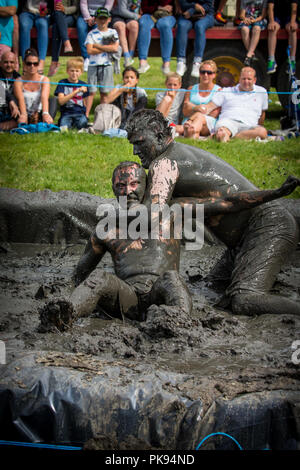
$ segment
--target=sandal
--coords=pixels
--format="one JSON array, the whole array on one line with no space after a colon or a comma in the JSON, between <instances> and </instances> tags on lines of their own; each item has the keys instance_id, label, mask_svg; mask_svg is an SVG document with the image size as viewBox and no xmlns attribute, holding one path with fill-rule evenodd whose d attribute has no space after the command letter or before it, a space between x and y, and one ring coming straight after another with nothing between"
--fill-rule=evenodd
<instances>
[{"instance_id":1,"label":"sandal","mask_svg":"<svg viewBox=\"0 0 300 470\"><path fill-rule=\"evenodd\" d=\"M58 70L60 65L59 63L56 65L52 63L51 62L48 74L48 77L50 77L56 74Z\"/></svg>"}]
</instances>

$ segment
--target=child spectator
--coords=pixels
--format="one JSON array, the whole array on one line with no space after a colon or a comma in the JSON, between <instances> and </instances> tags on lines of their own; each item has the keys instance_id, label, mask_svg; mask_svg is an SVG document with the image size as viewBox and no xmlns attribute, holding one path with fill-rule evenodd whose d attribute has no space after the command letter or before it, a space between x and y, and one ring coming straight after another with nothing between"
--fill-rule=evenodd
<instances>
[{"instance_id":1,"label":"child spectator","mask_svg":"<svg viewBox=\"0 0 300 470\"><path fill-rule=\"evenodd\" d=\"M180 75L175 72L170 72L166 78L165 85L168 91L164 92L158 92L156 95L156 110L160 111L166 119L167 118L171 123L175 124L176 134L183 135L183 127L180 123L181 120L182 106L184 98L184 92L177 91L181 88L182 83L182 79Z\"/></svg>"},{"instance_id":2,"label":"child spectator","mask_svg":"<svg viewBox=\"0 0 300 470\"><path fill-rule=\"evenodd\" d=\"M105 8L111 11L115 0L80 0L80 9L81 13L77 19L78 40L81 51L81 54L84 59L84 71L88 71L88 66L89 60L88 53L85 45L85 41L89 30L94 29L96 26L94 14L97 9L101 7Z\"/></svg>"},{"instance_id":3,"label":"child spectator","mask_svg":"<svg viewBox=\"0 0 300 470\"><path fill-rule=\"evenodd\" d=\"M120 128L124 129L127 120L134 112L147 107L147 95L144 89L137 86L139 79L139 73L133 66L129 66L124 69L123 74L123 85L119 85L115 88L107 95L106 99L106 103L112 103L118 107L121 111L121 123Z\"/></svg>"},{"instance_id":4,"label":"child spectator","mask_svg":"<svg viewBox=\"0 0 300 470\"><path fill-rule=\"evenodd\" d=\"M133 59L135 51L139 28L139 24L138 21L141 16L139 12L140 8L140 0L118 0L117 4L112 10L112 19L111 26L117 30L119 37L120 43L124 57L124 66L126 67L133 64ZM128 40L127 37L127 31L128 33Z\"/></svg>"},{"instance_id":5,"label":"child spectator","mask_svg":"<svg viewBox=\"0 0 300 470\"><path fill-rule=\"evenodd\" d=\"M54 0L54 10L52 16L52 59L48 74L49 78L57 73L59 66L59 60L60 50L63 42L64 48L64 53L71 53L73 50L71 43L68 36L68 27L74 26L76 21L76 16L79 6L79 0Z\"/></svg>"},{"instance_id":6,"label":"child spectator","mask_svg":"<svg viewBox=\"0 0 300 470\"><path fill-rule=\"evenodd\" d=\"M87 127L88 121L86 114L86 99L89 93L85 82L79 80L79 78L83 72L83 67L84 63L82 58L73 58L67 61L67 70L68 78L60 81L54 93L57 96L61 111L61 116L58 123L61 127L66 126L70 128L74 127L78 129L85 128Z\"/></svg>"},{"instance_id":7,"label":"child spectator","mask_svg":"<svg viewBox=\"0 0 300 470\"><path fill-rule=\"evenodd\" d=\"M267 16L267 0L241 0L241 8L240 17L241 21L239 28L241 31L242 40L247 52L244 62L245 66L250 66L253 60L255 60L255 50L258 44L260 37L260 32L265 29L266 29L267 25L266 14Z\"/></svg>"},{"instance_id":8,"label":"child spectator","mask_svg":"<svg viewBox=\"0 0 300 470\"><path fill-rule=\"evenodd\" d=\"M111 13L105 8L98 8L95 13L95 19L97 27L88 33L85 43L87 47L87 51L90 56L88 70L88 82L91 86L90 89L90 93L87 100L87 107L86 114L88 118L93 102L93 100L97 90L97 85L100 86L100 103L105 103L106 96L112 88L114 84L113 73L113 65L111 61L110 53L117 52L119 45L118 35L115 29L108 28L111 18Z\"/></svg>"},{"instance_id":9,"label":"child spectator","mask_svg":"<svg viewBox=\"0 0 300 470\"><path fill-rule=\"evenodd\" d=\"M190 0L179 0L179 5L181 9L182 13L179 17L176 38L177 60L177 66L176 71L179 75L183 76L186 70L186 53L188 42L188 34L191 29L195 29L194 54L193 65L191 75L193 77L199 78L199 69L203 57L206 44L206 30L214 25L214 4L213 0L200 0L196 3Z\"/></svg>"},{"instance_id":10,"label":"child spectator","mask_svg":"<svg viewBox=\"0 0 300 470\"><path fill-rule=\"evenodd\" d=\"M277 65L275 59L275 54L277 42L277 33L281 27L285 27L288 34L289 44L291 47L291 62L292 72L295 73L296 69L297 32L298 27L297 20L297 14L298 0L288 0L284 3L279 0L268 0L268 17L269 21L268 28L268 58L267 73L272 74L276 71Z\"/></svg>"}]
</instances>

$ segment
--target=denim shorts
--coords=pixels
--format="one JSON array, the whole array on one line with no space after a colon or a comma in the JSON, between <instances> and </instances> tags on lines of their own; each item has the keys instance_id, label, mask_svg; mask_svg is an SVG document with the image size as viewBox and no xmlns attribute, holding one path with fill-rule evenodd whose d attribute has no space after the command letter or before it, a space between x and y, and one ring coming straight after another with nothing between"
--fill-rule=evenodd
<instances>
[{"instance_id":1,"label":"denim shorts","mask_svg":"<svg viewBox=\"0 0 300 470\"><path fill-rule=\"evenodd\" d=\"M100 93L109 93L113 89L114 85L113 68L112 64L102 66L104 65L88 65L88 83L93 86L88 87L91 93L96 93L98 88L99 88Z\"/></svg>"},{"instance_id":2,"label":"denim shorts","mask_svg":"<svg viewBox=\"0 0 300 470\"><path fill-rule=\"evenodd\" d=\"M263 19L263 20L256 22L252 23L251 25L247 25L243 23L240 23L239 27L238 25L238 29L241 29L243 27L247 27L251 30L253 27L254 26L258 26L262 29L260 30L265 30L267 27L267 19Z\"/></svg>"}]
</instances>

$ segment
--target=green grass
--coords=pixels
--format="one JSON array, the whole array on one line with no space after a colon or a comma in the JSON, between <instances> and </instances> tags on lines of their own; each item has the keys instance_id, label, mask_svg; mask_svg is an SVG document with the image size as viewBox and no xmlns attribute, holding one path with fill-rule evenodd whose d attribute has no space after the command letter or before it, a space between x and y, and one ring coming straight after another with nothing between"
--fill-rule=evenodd
<instances>
[{"instance_id":1,"label":"green grass","mask_svg":"<svg viewBox=\"0 0 300 470\"><path fill-rule=\"evenodd\" d=\"M111 184L112 169L121 161L127 159L139 161L132 153L132 147L126 139L111 139L97 135L78 134L73 131L66 134L42 134L20 135L0 134L0 186L17 188L28 191L34 191L48 188L53 191L66 190L80 191L105 197L112 197ZM233 140L227 144L223 144L212 141L196 141L185 139L177 140L204 149L217 155L232 165L257 186L261 188L274 188L281 185L288 174L300 175L299 139L287 139L283 142L258 143ZM164 78L160 70L161 58L150 58L151 69L141 76L139 85L146 88L164 88ZM276 94L270 95L271 101L266 123L267 129L274 129L279 128L279 117L282 110ZM66 58L62 57L61 61L62 65L58 74L50 80L56 82L66 77L65 66ZM155 95L158 90L147 90L149 101L149 107L155 107ZM300 198L300 188L293 193L292 197ZM115 76L115 83L121 83L121 76ZM173 59L170 69L175 70L176 63ZM95 100L94 107L99 103L98 95ZM86 81L86 72L81 78ZM52 94L56 86L52 84ZM49 65L49 57L45 64ZM44 70L47 74L48 67Z\"/></svg>"}]
</instances>

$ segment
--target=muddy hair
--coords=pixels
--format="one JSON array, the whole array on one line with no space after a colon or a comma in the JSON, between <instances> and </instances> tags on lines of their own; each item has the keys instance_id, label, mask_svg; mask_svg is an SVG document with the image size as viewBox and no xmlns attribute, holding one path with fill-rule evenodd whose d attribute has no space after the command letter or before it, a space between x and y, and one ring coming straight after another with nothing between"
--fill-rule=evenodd
<instances>
[{"instance_id":1,"label":"muddy hair","mask_svg":"<svg viewBox=\"0 0 300 470\"><path fill-rule=\"evenodd\" d=\"M169 125L169 121L165 119L163 115L160 111L151 109L143 109L133 113L126 123L125 130L127 131L129 140L133 133L134 134L143 133L149 129L156 134L162 134L164 138L172 137L172 131Z\"/></svg>"},{"instance_id":2,"label":"muddy hair","mask_svg":"<svg viewBox=\"0 0 300 470\"><path fill-rule=\"evenodd\" d=\"M116 173L120 170L120 169L129 167L134 166L141 170L145 173L145 177L146 177L146 173L144 169L138 162L132 161L123 161L117 165L113 171L112 178L112 186L114 183Z\"/></svg>"}]
</instances>

